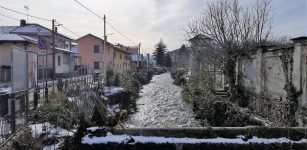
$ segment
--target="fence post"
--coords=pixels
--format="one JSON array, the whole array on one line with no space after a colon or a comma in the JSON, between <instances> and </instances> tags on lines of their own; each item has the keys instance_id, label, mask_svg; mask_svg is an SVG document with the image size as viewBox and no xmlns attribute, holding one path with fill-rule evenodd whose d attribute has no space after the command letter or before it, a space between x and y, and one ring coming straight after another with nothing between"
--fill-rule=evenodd
<instances>
[{"instance_id":1,"label":"fence post","mask_svg":"<svg viewBox=\"0 0 307 150\"><path fill-rule=\"evenodd\" d=\"M38 87L36 87L34 91L34 98L33 102L34 106L34 110L38 109L37 108L39 98L40 88Z\"/></svg>"},{"instance_id":2,"label":"fence post","mask_svg":"<svg viewBox=\"0 0 307 150\"><path fill-rule=\"evenodd\" d=\"M14 133L16 129L16 122L15 118L16 120L15 105L15 96L14 94L10 94L10 99L9 97L10 103L11 110L10 108L11 112L10 113L10 122L11 132Z\"/></svg>"},{"instance_id":3,"label":"fence post","mask_svg":"<svg viewBox=\"0 0 307 150\"><path fill-rule=\"evenodd\" d=\"M25 93L26 97L25 108L26 106L25 110L25 114L26 118L25 119L27 124L28 122L29 116L28 118L29 114L29 90L26 90Z\"/></svg>"},{"instance_id":4,"label":"fence post","mask_svg":"<svg viewBox=\"0 0 307 150\"><path fill-rule=\"evenodd\" d=\"M48 85L46 85L45 90L45 100L48 104Z\"/></svg>"}]
</instances>

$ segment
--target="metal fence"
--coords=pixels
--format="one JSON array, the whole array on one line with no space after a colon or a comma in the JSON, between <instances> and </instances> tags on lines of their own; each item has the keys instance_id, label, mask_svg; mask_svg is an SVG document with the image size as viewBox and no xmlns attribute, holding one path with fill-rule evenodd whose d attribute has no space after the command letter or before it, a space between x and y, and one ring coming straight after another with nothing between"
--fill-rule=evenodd
<instances>
[{"instance_id":1,"label":"metal fence","mask_svg":"<svg viewBox=\"0 0 307 150\"><path fill-rule=\"evenodd\" d=\"M40 87L26 91L22 91L13 93L4 94L0 95L0 144L2 144L14 134L18 129L24 125L26 125L29 119L28 116L30 110L37 107L40 102L40 100L43 100L46 94L45 89L46 88L38 88Z\"/></svg>"}]
</instances>

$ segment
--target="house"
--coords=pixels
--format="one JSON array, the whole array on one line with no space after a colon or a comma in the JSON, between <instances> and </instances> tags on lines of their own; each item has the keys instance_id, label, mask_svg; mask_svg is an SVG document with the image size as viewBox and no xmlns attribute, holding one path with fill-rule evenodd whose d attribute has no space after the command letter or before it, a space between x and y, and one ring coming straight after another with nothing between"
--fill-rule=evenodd
<instances>
[{"instance_id":1,"label":"house","mask_svg":"<svg viewBox=\"0 0 307 150\"><path fill-rule=\"evenodd\" d=\"M0 34L0 83L7 83L11 81L11 56L12 47L14 46L17 47L27 50L29 50L33 49L37 47L37 41L34 39L33 38L21 35L13 34L8 34L4 33L6 34Z\"/></svg>"},{"instance_id":2,"label":"house","mask_svg":"<svg viewBox=\"0 0 307 150\"><path fill-rule=\"evenodd\" d=\"M90 71L91 71L96 74L103 74L105 68L104 67L104 63L108 61L106 65L108 67L105 69L113 70L114 72L121 73L130 69L129 53L124 49L120 47L114 45L108 42L106 42L106 47L108 51L106 54L103 48L104 48L104 40L92 34L88 34L76 40L78 43L78 52L82 59L82 65L87 66L89 72ZM105 54L107 59L108 60L104 60L105 58Z\"/></svg>"},{"instance_id":3,"label":"house","mask_svg":"<svg viewBox=\"0 0 307 150\"><path fill-rule=\"evenodd\" d=\"M144 60L143 54L138 55L140 54L132 54L134 55L130 55L131 61L131 69L133 70L137 70L138 67L137 66L139 63L139 68Z\"/></svg>"},{"instance_id":4,"label":"house","mask_svg":"<svg viewBox=\"0 0 307 150\"><path fill-rule=\"evenodd\" d=\"M73 59L78 58L76 54L71 51L72 45L73 40L66 36L57 32L57 28L55 28L56 33L55 34L55 57L53 61L53 51L52 34L52 30L48 28L38 24L33 23L29 24L24 21L26 20L20 20L20 26L4 26L0 27L0 33L2 37L2 40L0 44L0 54L3 58L6 53L11 50L11 47L14 46L33 51L39 53L38 64L39 79L42 79L42 73L46 71L49 78L50 78L54 71L56 77L63 77L74 71L74 67L75 65ZM43 49L39 48L37 44L40 37L46 40L46 47ZM7 65L7 59L0 61L0 66ZM53 68L53 63L55 63L55 68ZM10 39L4 39L8 37Z\"/></svg>"},{"instance_id":5,"label":"house","mask_svg":"<svg viewBox=\"0 0 307 150\"><path fill-rule=\"evenodd\" d=\"M170 57L172 62L172 66L175 68L189 68L190 66L190 56L188 52L187 51L183 52L179 49L175 49L175 50L167 52L168 53Z\"/></svg>"},{"instance_id":6,"label":"house","mask_svg":"<svg viewBox=\"0 0 307 150\"><path fill-rule=\"evenodd\" d=\"M189 63L190 67L189 68L192 77L196 76L197 72L201 71L206 72L212 76L214 81L214 88L218 90L223 89L224 87L227 83L226 78L223 71L222 72L221 66L223 65L222 63L218 61L217 55L212 53L213 52L219 47L217 45L212 39L200 34L199 34L188 40L190 41L189 52L190 50L189 58L190 62Z\"/></svg>"}]
</instances>

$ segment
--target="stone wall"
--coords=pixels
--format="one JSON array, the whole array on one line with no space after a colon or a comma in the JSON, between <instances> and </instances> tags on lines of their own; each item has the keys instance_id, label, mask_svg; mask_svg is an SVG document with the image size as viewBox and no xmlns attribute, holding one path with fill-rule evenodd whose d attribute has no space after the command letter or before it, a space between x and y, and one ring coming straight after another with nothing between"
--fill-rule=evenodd
<instances>
[{"instance_id":1,"label":"stone wall","mask_svg":"<svg viewBox=\"0 0 307 150\"><path fill-rule=\"evenodd\" d=\"M307 37L292 38L293 43L291 46L275 48L277 47L260 47L253 53L239 58L237 62L237 83L238 85L244 93L245 99L243 99L249 108L255 112L265 117L267 117L278 124L283 124L287 123L287 117L289 117L289 113L290 103L292 103L291 94L298 94L299 96L294 99L297 106L295 117L300 126L305 126L307 121L305 118L307 114L305 111L307 107L307 98L306 81L307 73L306 69L307 47ZM294 61L290 60L287 64L281 59L285 52L289 52ZM285 87L290 84L294 86L296 93L290 93L285 90ZM285 74L285 67L289 70ZM289 82L285 82L287 78Z\"/></svg>"}]
</instances>

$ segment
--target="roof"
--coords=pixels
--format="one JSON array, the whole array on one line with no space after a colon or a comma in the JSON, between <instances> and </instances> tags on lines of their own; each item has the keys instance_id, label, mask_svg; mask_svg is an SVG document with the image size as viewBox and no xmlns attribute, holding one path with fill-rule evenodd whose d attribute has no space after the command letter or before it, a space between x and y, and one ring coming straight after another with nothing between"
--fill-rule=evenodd
<instances>
[{"instance_id":1,"label":"roof","mask_svg":"<svg viewBox=\"0 0 307 150\"><path fill-rule=\"evenodd\" d=\"M106 44L109 45L109 46L114 48L114 50L115 50L129 54L128 53L128 52L120 48L115 46L111 43L107 41L106 40ZM76 41L80 41L80 40L89 36L96 38L102 41L103 43L104 40L90 33L88 34L83 36L75 40Z\"/></svg>"},{"instance_id":2,"label":"roof","mask_svg":"<svg viewBox=\"0 0 307 150\"><path fill-rule=\"evenodd\" d=\"M0 34L0 41L9 42L31 42L36 44L37 42L38 41L33 38L26 36L15 34Z\"/></svg>"},{"instance_id":3,"label":"roof","mask_svg":"<svg viewBox=\"0 0 307 150\"><path fill-rule=\"evenodd\" d=\"M99 38L99 37L94 35L90 33L88 34L87 34L75 40L76 41L78 41L89 36L91 36L100 40L105 41L103 39ZM111 45L113 45L111 43L107 42L105 43Z\"/></svg>"},{"instance_id":4,"label":"roof","mask_svg":"<svg viewBox=\"0 0 307 150\"><path fill-rule=\"evenodd\" d=\"M307 37L306 36L303 36L299 37L293 38L290 40L294 41L305 40L307 40Z\"/></svg>"},{"instance_id":5,"label":"roof","mask_svg":"<svg viewBox=\"0 0 307 150\"><path fill-rule=\"evenodd\" d=\"M61 48L57 47L55 47L56 50L69 53L73 53L73 52L66 49Z\"/></svg>"},{"instance_id":6,"label":"roof","mask_svg":"<svg viewBox=\"0 0 307 150\"><path fill-rule=\"evenodd\" d=\"M201 39L207 39L212 40L212 39L208 37L201 34L199 34L188 40L189 41Z\"/></svg>"},{"instance_id":7,"label":"roof","mask_svg":"<svg viewBox=\"0 0 307 150\"><path fill-rule=\"evenodd\" d=\"M117 47L113 47L115 51L116 50L127 54L128 54L130 53L122 49Z\"/></svg>"},{"instance_id":8,"label":"roof","mask_svg":"<svg viewBox=\"0 0 307 150\"><path fill-rule=\"evenodd\" d=\"M10 33L10 32L18 27L19 26L0 26L0 34L6 34Z\"/></svg>"},{"instance_id":9,"label":"roof","mask_svg":"<svg viewBox=\"0 0 307 150\"><path fill-rule=\"evenodd\" d=\"M38 24L27 24L24 26L19 26L9 32L10 33L28 34L38 34L36 33L51 35L52 31L52 30L48 28ZM67 39L72 40L72 39L62 34L58 33L57 32L57 36L60 36Z\"/></svg>"}]
</instances>

